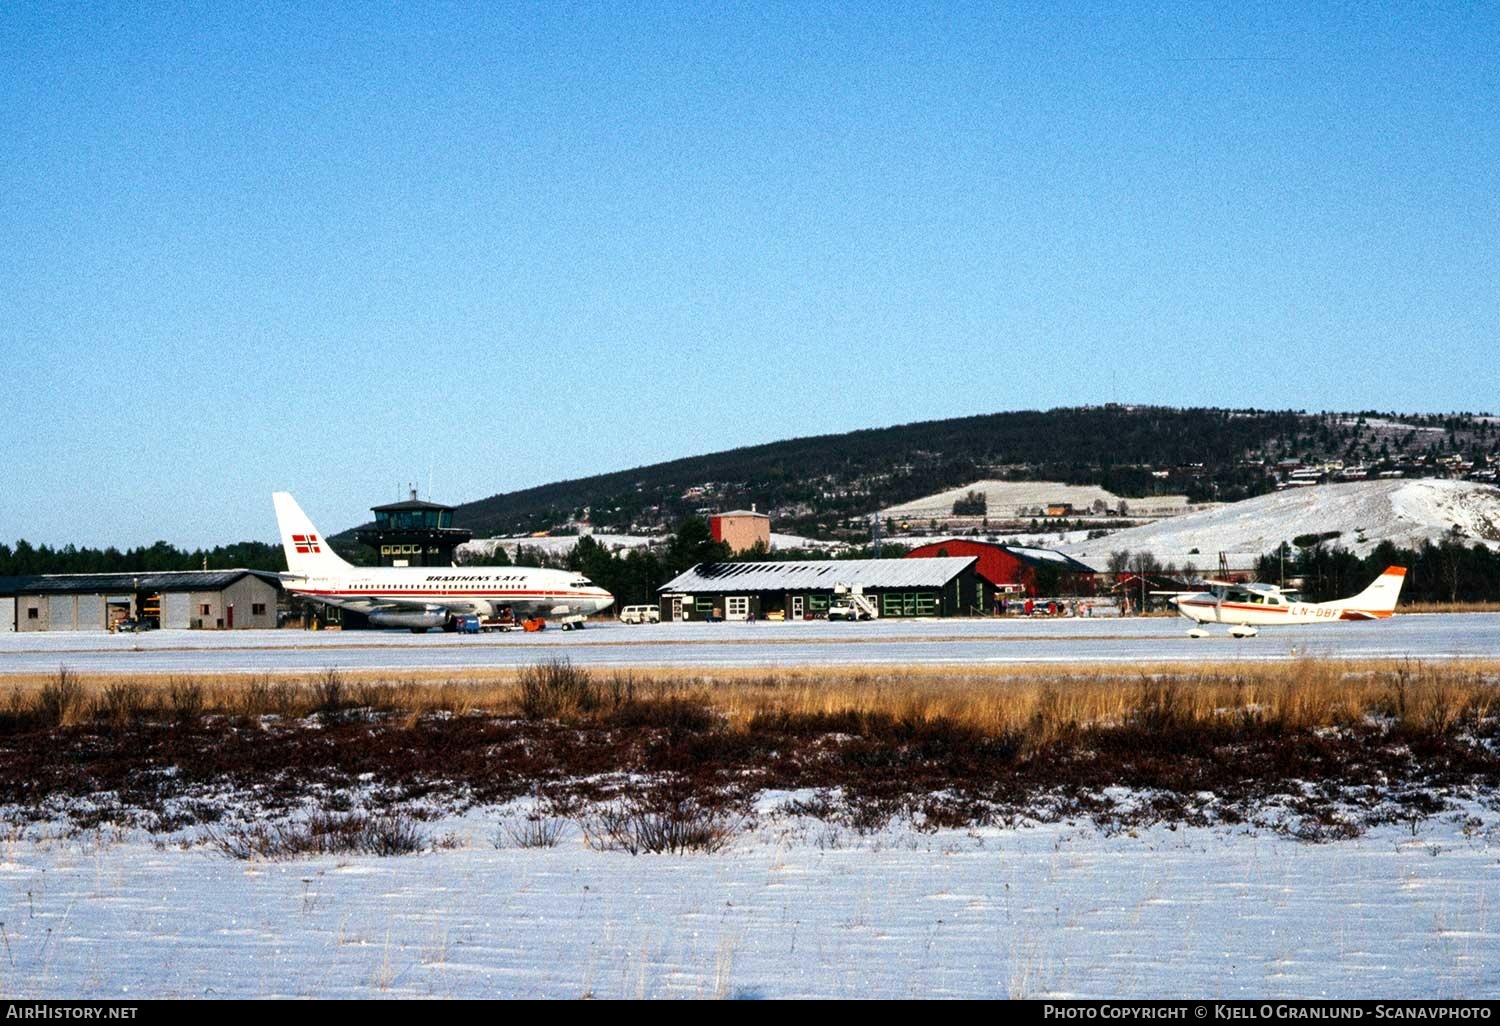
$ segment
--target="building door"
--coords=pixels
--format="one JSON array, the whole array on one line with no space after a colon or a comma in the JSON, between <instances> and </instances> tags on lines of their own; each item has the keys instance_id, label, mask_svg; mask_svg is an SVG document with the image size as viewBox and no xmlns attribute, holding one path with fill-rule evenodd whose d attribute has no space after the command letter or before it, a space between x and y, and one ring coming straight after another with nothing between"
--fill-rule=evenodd
<instances>
[{"instance_id":1,"label":"building door","mask_svg":"<svg viewBox=\"0 0 1500 1026\"><path fill-rule=\"evenodd\" d=\"M233 629L234 625L234 603L228 603L226 610L226 627L229 629Z\"/></svg>"},{"instance_id":2,"label":"building door","mask_svg":"<svg viewBox=\"0 0 1500 1026\"><path fill-rule=\"evenodd\" d=\"M804 596L800 595L794 595L791 599L791 619L799 621L803 619L804 615Z\"/></svg>"},{"instance_id":3,"label":"building door","mask_svg":"<svg viewBox=\"0 0 1500 1026\"><path fill-rule=\"evenodd\" d=\"M684 619L683 612L683 598L680 596L674 596L671 600L671 619L675 622L680 622Z\"/></svg>"},{"instance_id":4,"label":"building door","mask_svg":"<svg viewBox=\"0 0 1500 1026\"><path fill-rule=\"evenodd\" d=\"M162 597L160 608L161 618L159 626L163 628L186 629L191 626L190 595L185 592L167 592Z\"/></svg>"},{"instance_id":5,"label":"building door","mask_svg":"<svg viewBox=\"0 0 1500 1026\"><path fill-rule=\"evenodd\" d=\"M748 618L750 600L748 596L726 596L726 619L730 621L742 621Z\"/></svg>"}]
</instances>

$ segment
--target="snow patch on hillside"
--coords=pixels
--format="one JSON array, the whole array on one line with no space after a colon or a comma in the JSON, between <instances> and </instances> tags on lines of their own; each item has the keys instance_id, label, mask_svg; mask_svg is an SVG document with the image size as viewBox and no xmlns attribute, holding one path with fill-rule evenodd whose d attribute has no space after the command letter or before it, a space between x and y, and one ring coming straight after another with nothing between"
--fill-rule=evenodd
<instances>
[{"instance_id":1,"label":"snow patch on hillside","mask_svg":"<svg viewBox=\"0 0 1500 1026\"><path fill-rule=\"evenodd\" d=\"M1440 541L1456 529L1461 538L1500 548L1500 488L1474 482L1443 480L1392 480L1356 482L1292 489L1062 547L1070 555L1102 566L1112 550L1148 551L1164 562L1195 562L1200 568L1209 567L1222 550L1234 556L1254 558L1302 535L1339 532L1333 543L1364 556L1385 540L1403 548L1417 548L1427 541Z\"/></svg>"},{"instance_id":2,"label":"snow patch on hillside","mask_svg":"<svg viewBox=\"0 0 1500 1026\"><path fill-rule=\"evenodd\" d=\"M1105 509L1118 510L1123 500L1133 518L1181 515L1192 507L1185 495L1166 495L1135 499L1124 499L1101 487L1089 485L1073 485L1056 482L983 480L886 508L878 514L883 518L956 519L953 514L954 503L965 498L972 491L986 498L986 514L993 519L1034 517L1048 505L1064 503L1072 506L1077 515L1088 515L1097 502Z\"/></svg>"}]
</instances>

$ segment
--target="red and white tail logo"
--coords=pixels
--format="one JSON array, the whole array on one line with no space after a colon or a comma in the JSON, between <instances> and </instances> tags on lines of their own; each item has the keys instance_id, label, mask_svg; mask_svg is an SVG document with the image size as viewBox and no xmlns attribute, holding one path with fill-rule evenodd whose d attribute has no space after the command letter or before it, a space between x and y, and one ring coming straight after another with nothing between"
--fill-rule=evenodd
<instances>
[{"instance_id":1,"label":"red and white tail logo","mask_svg":"<svg viewBox=\"0 0 1500 1026\"><path fill-rule=\"evenodd\" d=\"M340 558L321 536L317 529L287 492L275 492L273 496L279 531L287 561L289 573L302 576L345 572L349 569L348 564Z\"/></svg>"}]
</instances>

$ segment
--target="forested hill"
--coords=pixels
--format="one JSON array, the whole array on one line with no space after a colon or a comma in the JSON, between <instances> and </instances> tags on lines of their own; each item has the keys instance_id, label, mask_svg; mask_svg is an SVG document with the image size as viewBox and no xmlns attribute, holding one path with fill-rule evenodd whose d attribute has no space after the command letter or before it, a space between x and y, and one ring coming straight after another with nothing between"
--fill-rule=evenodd
<instances>
[{"instance_id":1,"label":"forested hill","mask_svg":"<svg viewBox=\"0 0 1500 1026\"><path fill-rule=\"evenodd\" d=\"M483 536L561 528L586 516L596 531L620 532L667 528L694 511L748 508L752 503L773 517L777 530L824 535L847 518L981 479L1049 480L1102 486L1125 497L1183 493L1194 499L1238 500L1270 490L1275 461L1288 458L1381 461L1405 454L1494 448L1493 419L1468 415L1405 417L1391 413L1307 414L1303 412L1110 406L1007 412L796 439L736 449L506 493L457 506L454 522Z\"/></svg>"}]
</instances>

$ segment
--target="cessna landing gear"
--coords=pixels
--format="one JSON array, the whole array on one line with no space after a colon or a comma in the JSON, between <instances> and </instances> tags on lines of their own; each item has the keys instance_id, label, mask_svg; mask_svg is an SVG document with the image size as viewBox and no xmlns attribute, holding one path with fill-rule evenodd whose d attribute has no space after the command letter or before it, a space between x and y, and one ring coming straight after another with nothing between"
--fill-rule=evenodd
<instances>
[{"instance_id":1,"label":"cessna landing gear","mask_svg":"<svg viewBox=\"0 0 1500 1026\"><path fill-rule=\"evenodd\" d=\"M1242 639L1250 638L1258 636L1258 629L1250 625L1242 624L1231 626L1228 632L1231 637ZM1210 633L1201 626L1196 626L1187 631L1187 637L1195 639L1201 639L1211 637Z\"/></svg>"}]
</instances>

